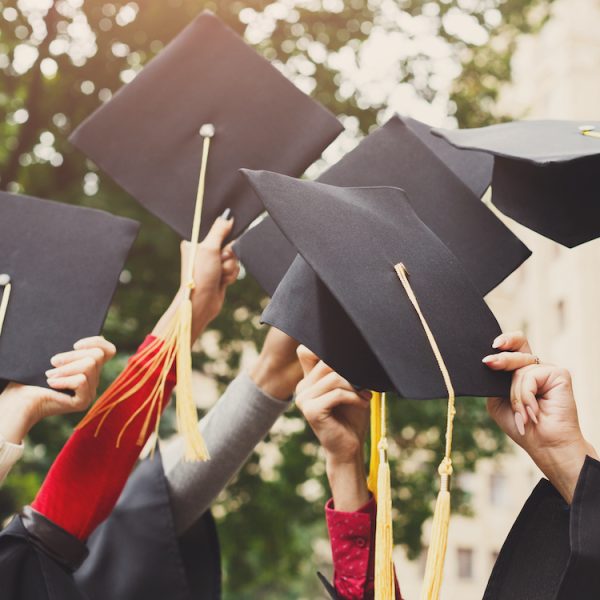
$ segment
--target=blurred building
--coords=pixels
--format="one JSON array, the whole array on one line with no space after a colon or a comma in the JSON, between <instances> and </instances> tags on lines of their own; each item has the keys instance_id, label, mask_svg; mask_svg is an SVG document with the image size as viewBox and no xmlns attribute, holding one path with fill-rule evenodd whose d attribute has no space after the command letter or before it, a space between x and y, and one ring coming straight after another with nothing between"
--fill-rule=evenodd
<instances>
[{"instance_id":1,"label":"blurred building","mask_svg":"<svg viewBox=\"0 0 600 600\"><path fill-rule=\"evenodd\" d=\"M526 331L535 351L543 360L564 366L571 370L584 434L600 450L600 239L569 251L513 223L509 224L534 253L527 263L487 298L504 330L520 329ZM556 0L553 17L538 35L524 37L514 57L514 82L501 100L501 109L519 118L544 119L600 120L600 80L597 75L600 65L600 0ZM513 453L482 465L477 474L463 479L463 485L472 493L475 514L473 518L456 517L452 519L445 575L443 600L480 600L496 556L513 522L539 476L535 468L521 450L516 448ZM398 552L397 565L403 593L408 600L419 599L424 561L409 563ZM567 202L577 203L577 198L568 198Z\"/></svg>"}]
</instances>

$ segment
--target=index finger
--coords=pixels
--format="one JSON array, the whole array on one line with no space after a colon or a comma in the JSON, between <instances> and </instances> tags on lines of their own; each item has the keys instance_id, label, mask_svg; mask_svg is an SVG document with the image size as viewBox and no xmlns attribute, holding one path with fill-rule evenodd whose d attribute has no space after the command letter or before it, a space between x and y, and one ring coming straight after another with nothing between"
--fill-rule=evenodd
<instances>
[{"instance_id":1,"label":"index finger","mask_svg":"<svg viewBox=\"0 0 600 600\"><path fill-rule=\"evenodd\" d=\"M511 332L503 333L495 339L492 345L493 348L508 351L513 351L525 353L532 353L531 347L525 334L521 331L513 331Z\"/></svg>"},{"instance_id":2,"label":"index finger","mask_svg":"<svg viewBox=\"0 0 600 600\"><path fill-rule=\"evenodd\" d=\"M233 227L234 221L233 217L226 219L221 216L216 219L202 243L206 247L221 250L224 242L231 232Z\"/></svg>"},{"instance_id":3,"label":"index finger","mask_svg":"<svg viewBox=\"0 0 600 600\"><path fill-rule=\"evenodd\" d=\"M114 357L117 351L116 346L102 336L94 336L92 337L84 338L76 342L73 347L76 350L81 350L99 348L104 354L105 360L108 360Z\"/></svg>"}]
</instances>

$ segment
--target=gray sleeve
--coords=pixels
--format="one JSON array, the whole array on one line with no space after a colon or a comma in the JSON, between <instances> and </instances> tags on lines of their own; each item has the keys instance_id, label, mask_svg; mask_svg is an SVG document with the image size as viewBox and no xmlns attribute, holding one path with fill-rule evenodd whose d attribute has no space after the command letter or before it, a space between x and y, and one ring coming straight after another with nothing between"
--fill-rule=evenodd
<instances>
[{"instance_id":1,"label":"gray sleeve","mask_svg":"<svg viewBox=\"0 0 600 600\"><path fill-rule=\"evenodd\" d=\"M246 373L235 378L218 402L200 422L199 426L208 448L211 458L208 462L187 462L183 460L183 443L180 439L162 451L164 468L171 493L176 530L178 534L184 533L207 509L222 490L248 459L256 445L264 438L276 420L289 407L289 402L275 399L263 393Z\"/></svg>"}]
</instances>

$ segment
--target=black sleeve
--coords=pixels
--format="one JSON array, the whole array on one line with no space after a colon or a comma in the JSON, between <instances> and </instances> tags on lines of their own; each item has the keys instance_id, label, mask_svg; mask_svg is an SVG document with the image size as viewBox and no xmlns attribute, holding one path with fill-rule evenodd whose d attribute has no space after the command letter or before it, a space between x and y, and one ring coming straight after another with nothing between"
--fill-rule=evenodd
<instances>
[{"instance_id":1,"label":"black sleeve","mask_svg":"<svg viewBox=\"0 0 600 600\"><path fill-rule=\"evenodd\" d=\"M600 462L587 456L578 481L570 511L570 557L557 600L597 600L600 596Z\"/></svg>"},{"instance_id":2,"label":"black sleeve","mask_svg":"<svg viewBox=\"0 0 600 600\"><path fill-rule=\"evenodd\" d=\"M31 516L25 514L15 517L12 521L0 534L0 594L3 599L18 600L87 600L73 581L71 559L77 562L86 555L86 546L37 513ZM62 550L66 550L63 557Z\"/></svg>"},{"instance_id":3,"label":"black sleeve","mask_svg":"<svg viewBox=\"0 0 600 600\"><path fill-rule=\"evenodd\" d=\"M219 545L214 521L208 511L182 539L176 536L169 493L159 453L154 458L143 461L132 475L111 515L94 533L88 543L90 555L75 575L77 582L90 600L217 600L221 595L220 584L221 578Z\"/></svg>"},{"instance_id":4,"label":"black sleeve","mask_svg":"<svg viewBox=\"0 0 600 600\"><path fill-rule=\"evenodd\" d=\"M333 586L322 573L318 572L317 575L332 600L340 600L335 589Z\"/></svg>"},{"instance_id":5,"label":"black sleeve","mask_svg":"<svg viewBox=\"0 0 600 600\"><path fill-rule=\"evenodd\" d=\"M571 507L566 503L554 487L546 480L540 481L523 507L502 548L484 594L484 600L597 600L600 595L600 462L587 457L581 472Z\"/></svg>"}]
</instances>

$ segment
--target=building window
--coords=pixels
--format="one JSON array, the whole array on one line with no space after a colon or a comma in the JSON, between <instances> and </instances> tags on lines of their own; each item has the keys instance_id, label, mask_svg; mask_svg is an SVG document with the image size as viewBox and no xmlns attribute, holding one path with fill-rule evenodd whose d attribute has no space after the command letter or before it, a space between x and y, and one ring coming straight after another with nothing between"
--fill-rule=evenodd
<instances>
[{"instance_id":1,"label":"building window","mask_svg":"<svg viewBox=\"0 0 600 600\"><path fill-rule=\"evenodd\" d=\"M493 473L490 477L490 501L492 506L499 507L506 506L507 502L507 477L501 473Z\"/></svg>"},{"instance_id":2,"label":"building window","mask_svg":"<svg viewBox=\"0 0 600 600\"><path fill-rule=\"evenodd\" d=\"M457 551L458 575L458 579L473 579L473 550L469 548L458 548Z\"/></svg>"}]
</instances>

